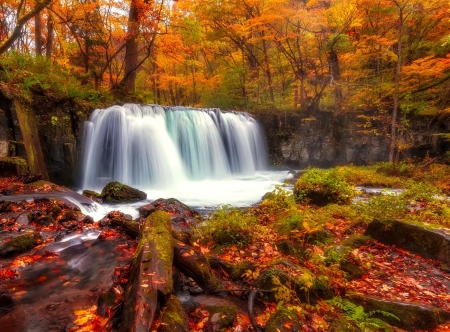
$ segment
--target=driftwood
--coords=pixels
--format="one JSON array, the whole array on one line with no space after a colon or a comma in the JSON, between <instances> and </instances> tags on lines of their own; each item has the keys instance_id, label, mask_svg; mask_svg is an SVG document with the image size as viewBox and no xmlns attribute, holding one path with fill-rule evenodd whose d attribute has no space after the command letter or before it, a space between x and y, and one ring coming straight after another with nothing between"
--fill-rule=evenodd
<instances>
[{"instance_id":1,"label":"driftwood","mask_svg":"<svg viewBox=\"0 0 450 332\"><path fill-rule=\"evenodd\" d=\"M111 225L115 227L119 227L128 235L133 238L137 238L140 234L139 223L129 219L121 217L117 217L111 220Z\"/></svg>"},{"instance_id":2,"label":"driftwood","mask_svg":"<svg viewBox=\"0 0 450 332\"><path fill-rule=\"evenodd\" d=\"M129 280L125 295L122 314L122 322L120 327L120 331L125 332L146 332L150 330L156 315L160 307L164 306L166 301L172 292L173 286L172 274L173 252L173 243L170 224L170 217L166 212L160 211L156 211L149 216L144 223L142 228L141 237L132 262Z\"/></svg>"},{"instance_id":3,"label":"driftwood","mask_svg":"<svg viewBox=\"0 0 450 332\"><path fill-rule=\"evenodd\" d=\"M174 264L182 273L192 278L205 291L213 293L222 288L220 281L212 274L210 265L205 257L200 251L193 249L194 248L181 242L176 242L174 245Z\"/></svg>"}]
</instances>

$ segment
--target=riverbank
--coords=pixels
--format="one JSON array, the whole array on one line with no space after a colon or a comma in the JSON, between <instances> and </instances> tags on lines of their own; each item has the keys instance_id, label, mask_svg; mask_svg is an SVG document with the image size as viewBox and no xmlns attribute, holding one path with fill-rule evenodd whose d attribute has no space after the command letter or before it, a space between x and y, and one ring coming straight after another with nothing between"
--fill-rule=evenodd
<instances>
[{"instance_id":1,"label":"riverbank","mask_svg":"<svg viewBox=\"0 0 450 332\"><path fill-rule=\"evenodd\" d=\"M180 241L175 247L174 269L178 271L194 258L210 266L219 293L212 292L212 284L196 275L176 274L172 293L183 305L180 330L191 331L221 330L226 331L252 331L263 325L267 331L290 331L294 328L310 331L351 331L385 329L400 331L448 331L450 312L450 268L449 236L450 204L444 197L450 193L450 166L431 163L427 165L400 164L395 169L383 163L366 167L345 166L327 170L307 169L296 182L293 194L278 187L256 206L247 209L227 207L217 210L206 220L175 200L156 201L141 208L137 222L122 213L111 211L100 220L93 220L83 215L76 206L70 206L56 198L43 198L42 192L56 187L52 184L40 182L40 186L30 184L40 195L34 201L10 202L3 196L0 212L1 230L0 246L5 254L1 261L2 288L0 292L1 326L11 326L11 331L26 327L33 329L82 331L119 330L124 295L129 286L129 264L138 243L139 225L157 210L170 215L173 235ZM231 293L233 300L225 303L232 312L230 320L220 326L218 317L229 315L210 308L224 303L220 296ZM355 186L401 188L406 189L396 195L354 191ZM15 252L6 250L13 239L25 236L31 239ZM153 329L164 331L165 308L154 316ZM22 185L9 179L1 179L0 187L3 191L15 186L20 193ZM198 298L199 286L210 291ZM250 314L246 309L248 301L255 305ZM251 293L250 288L264 291Z\"/></svg>"}]
</instances>

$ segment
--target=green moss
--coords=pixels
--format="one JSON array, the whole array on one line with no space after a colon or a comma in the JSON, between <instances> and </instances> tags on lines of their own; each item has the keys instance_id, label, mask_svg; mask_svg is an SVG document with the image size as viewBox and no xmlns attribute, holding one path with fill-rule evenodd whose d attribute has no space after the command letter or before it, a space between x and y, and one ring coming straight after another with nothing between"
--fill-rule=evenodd
<instances>
[{"instance_id":1,"label":"green moss","mask_svg":"<svg viewBox=\"0 0 450 332\"><path fill-rule=\"evenodd\" d=\"M187 318L182 307L181 303L177 297L171 296L167 303L165 308L163 310L161 318L160 332L177 332L188 331L187 322Z\"/></svg>"},{"instance_id":2,"label":"green moss","mask_svg":"<svg viewBox=\"0 0 450 332\"><path fill-rule=\"evenodd\" d=\"M112 203L119 203L140 201L141 200L146 199L147 195L146 193L139 190L118 182L114 181L108 183L103 189L101 195L104 201Z\"/></svg>"},{"instance_id":3,"label":"green moss","mask_svg":"<svg viewBox=\"0 0 450 332\"><path fill-rule=\"evenodd\" d=\"M163 285L165 294L168 294L172 292L173 284L172 274L173 256L173 243L170 217L168 213L163 211L154 211L146 220L142 233L145 238L140 239L136 253L143 251L146 256L143 260L149 262L153 259L158 259L163 262L163 269L168 275L164 277L168 280ZM152 250L148 250L144 251L144 246L151 242L155 243L156 249L157 257L152 257Z\"/></svg>"},{"instance_id":4,"label":"green moss","mask_svg":"<svg viewBox=\"0 0 450 332\"><path fill-rule=\"evenodd\" d=\"M9 256L29 250L42 243L43 239L41 235L37 232L32 233L24 234L13 238L4 244L0 249L0 256L4 257Z\"/></svg>"},{"instance_id":5,"label":"green moss","mask_svg":"<svg viewBox=\"0 0 450 332\"><path fill-rule=\"evenodd\" d=\"M0 158L0 163L4 163L14 165L18 168L19 174L24 173L29 171L29 169L27 161L25 159L18 157L2 157L4 158Z\"/></svg>"},{"instance_id":6,"label":"green moss","mask_svg":"<svg viewBox=\"0 0 450 332\"><path fill-rule=\"evenodd\" d=\"M303 324L296 313L292 311L285 308L278 307L276 312L273 314L271 316L266 324L265 329L266 332L279 332L298 331L302 331Z\"/></svg>"},{"instance_id":7,"label":"green moss","mask_svg":"<svg viewBox=\"0 0 450 332\"><path fill-rule=\"evenodd\" d=\"M297 181L294 186L294 193L295 197L298 202L305 202L321 206L333 203L340 204L349 204L351 201L355 194L354 187L347 182L335 169L327 170L323 170L312 168L306 171Z\"/></svg>"},{"instance_id":8,"label":"green moss","mask_svg":"<svg viewBox=\"0 0 450 332\"><path fill-rule=\"evenodd\" d=\"M210 319L214 319L215 317L219 317L218 318L217 322L214 323L218 325L218 328L221 328L232 327L237 318L237 310L236 306L232 305L220 305L218 306L208 306L205 308L210 314Z\"/></svg>"},{"instance_id":9,"label":"green moss","mask_svg":"<svg viewBox=\"0 0 450 332\"><path fill-rule=\"evenodd\" d=\"M255 267L254 263L250 262L251 261L244 260L235 265L233 265L231 271L229 272L231 280L237 280L241 278L244 273L248 270L254 271Z\"/></svg>"}]
</instances>

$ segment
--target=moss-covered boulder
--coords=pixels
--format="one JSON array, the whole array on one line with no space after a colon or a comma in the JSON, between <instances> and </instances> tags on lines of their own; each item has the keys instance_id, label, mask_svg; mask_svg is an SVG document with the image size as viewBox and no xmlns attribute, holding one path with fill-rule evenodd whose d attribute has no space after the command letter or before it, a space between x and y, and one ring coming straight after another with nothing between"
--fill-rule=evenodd
<instances>
[{"instance_id":1,"label":"moss-covered boulder","mask_svg":"<svg viewBox=\"0 0 450 332\"><path fill-rule=\"evenodd\" d=\"M266 324L265 329L266 332L278 332L303 331L302 326L303 324L296 313L286 309L282 308L278 308L276 312L270 317Z\"/></svg>"},{"instance_id":2,"label":"moss-covered boulder","mask_svg":"<svg viewBox=\"0 0 450 332\"><path fill-rule=\"evenodd\" d=\"M373 316L379 318L394 326L396 326L409 331L414 330L430 330L434 328L438 325L450 321L450 313L439 308L422 304L401 302L388 300L384 300L374 297L353 293L345 295L349 300L354 303L362 306L366 312L374 311L378 310L390 313L399 318L399 320L392 317L387 317L380 314L376 314Z\"/></svg>"},{"instance_id":3,"label":"moss-covered boulder","mask_svg":"<svg viewBox=\"0 0 450 332\"><path fill-rule=\"evenodd\" d=\"M444 231L438 227L416 223L412 224L401 221L383 221L375 220L368 225L365 234L368 235L384 244L391 245L419 254L424 257L440 260L446 264L450 264L450 238L449 233Z\"/></svg>"},{"instance_id":4,"label":"moss-covered boulder","mask_svg":"<svg viewBox=\"0 0 450 332\"><path fill-rule=\"evenodd\" d=\"M208 306L204 308L209 312L210 316L209 320L212 325L218 328L223 328L232 327L237 318L237 310L236 306L232 305L220 305L216 306Z\"/></svg>"},{"instance_id":5,"label":"moss-covered boulder","mask_svg":"<svg viewBox=\"0 0 450 332\"><path fill-rule=\"evenodd\" d=\"M103 189L101 195L103 201L111 203L123 203L134 202L143 200L147 198L147 194L144 192L124 184L115 181L108 183Z\"/></svg>"},{"instance_id":6,"label":"moss-covered boulder","mask_svg":"<svg viewBox=\"0 0 450 332\"><path fill-rule=\"evenodd\" d=\"M293 277L275 266L267 269L261 272L256 282L256 289L269 290L273 292L268 294L270 300L281 301L281 300L288 301L295 295L303 302L312 304L316 304L318 299L329 299L336 295L329 285L326 276L317 276L306 268L296 266L291 263L282 261L278 264L286 263L290 266L296 268L298 271L298 276Z\"/></svg>"},{"instance_id":7,"label":"moss-covered boulder","mask_svg":"<svg viewBox=\"0 0 450 332\"><path fill-rule=\"evenodd\" d=\"M0 257L6 257L30 250L31 249L42 243L43 239L39 232L29 233L20 235L11 239L2 245L0 247Z\"/></svg>"},{"instance_id":8,"label":"moss-covered boulder","mask_svg":"<svg viewBox=\"0 0 450 332\"><path fill-rule=\"evenodd\" d=\"M163 309L161 317L160 332L185 332L189 331L187 317L182 306L180 300L175 296L171 296L167 302L166 307Z\"/></svg>"}]
</instances>

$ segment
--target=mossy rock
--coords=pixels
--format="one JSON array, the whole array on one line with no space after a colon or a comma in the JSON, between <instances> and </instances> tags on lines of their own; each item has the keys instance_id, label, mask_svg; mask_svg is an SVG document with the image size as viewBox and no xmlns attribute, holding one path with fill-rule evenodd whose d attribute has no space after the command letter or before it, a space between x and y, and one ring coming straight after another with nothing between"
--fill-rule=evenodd
<instances>
[{"instance_id":1,"label":"mossy rock","mask_svg":"<svg viewBox=\"0 0 450 332\"><path fill-rule=\"evenodd\" d=\"M0 174L5 177L10 176L19 176L29 171L28 163L25 159L17 157L3 157L5 158L0 158Z\"/></svg>"},{"instance_id":2,"label":"mossy rock","mask_svg":"<svg viewBox=\"0 0 450 332\"><path fill-rule=\"evenodd\" d=\"M43 239L39 232L35 232L33 233L29 233L18 236L13 238L4 244L0 248L0 257L6 257L30 250L31 249L42 243Z\"/></svg>"},{"instance_id":3,"label":"mossy rock","mask_svg":"<svg viewBox=\"0 0 450 332\"><path fill-rule=\"evenodd\" d=\"M361 330L354 321L352 321L344 317L340 317L335 319L330 323L329 330L331 332L361 332Z\"/></svg>"},{"instance_id":4,"label":"mossy rock","mask_svg":"<svg viewBox=\"0 0 450 332\"><path fill-rule=\"evenodd\" d=\"M13 207L18 204L8 201L0 201L0 213L6 213L13 212Z\"/></svg>"},{"instance_id":5,"label":"mossy rock","mask_svg":"<svg viewBox=\"0 0 450 332\"><path fill-rule=\"evenodd\" d=\"M303 324L296 313L289 310L283 308L279 308L274 314L272 314L266 324L265 329L266 332L283 332L298 331L302 331L302 326Z\"/></svg>"},{"instance_id":6,"label":"mossy rock","mask_svg":"<svg viewBox=\"0 0 450 332\"><path fill-rule=\"evenodd\" d=\"M208 306L204 308L210 313L210 322L220 328L232 327L237 318L237 310L236 306L232 305L220 305L216 306Z\"/></svg>"},{"instance_id":7,"label":"mossy rock","mask_svg":"<svg viewBox=\"0 0 450 332\"><path fill-rule=\"evenodd\" d=\"M359 279L363 276L364 272L360 265L355 262L347 260L345 260L340 263L340 269L345 272L346 272L346 279L351 280Z\"/></svg>"},{"instance_id":8,"label":"mossy rock","mask_svg":"<svg viewBox=\"0 0 450 332\"><path fill-rule=\"evenodd\" d=\"M436 307L423 304L400 302L381 299L365 295L354 293L349 293L345 296L352 302L362 306L365 310L367 312L378 310L390 313L398 317L400 321L392 317L386 317L380 314L375 314L373 317L381 319L394 326L396 326L409 331L414 330L430 330L434 328L438 325L450 321L450 312L448 312Z\"/></svg>"},{"instance_id":9,"label":"mossy rock","mask_svg":"<svg viewBox=\"0 0 450 332\"><path fill-rule=\"evenodd\" d=\"M304 283L300 278L291 276L274 266L261 272L256 282L256 288L266 290L270 290L279 289L280 285L275 280L279 280L279 283L291 291L303 302L312 304L316 304L318 299L328 299L335 296L334 292L330 287L327 282L316 276L306 268L297 267L297 269L311 276L312 286L307 290ZM270 301L276 301L275 293L269 293L268 296Z\"/></svg>"},{"instance_id":10,"label":"mossy rock","mask_svg":"<svg viewBox=\"0 0 450 332\"><path fill-rule=\"evenodd\" d=\"M172 295L167 302L166 306L163 310L161 318L160 332L185 332L189 331L187 317L181 304L181 303L177 297Z\"/></svg>"},{"instance_id":11,"label":"mossy rock","mask_svg":"<svg viewBox=\"0 0 450 332\"><path fill-rule=\"evenodd\" d=\"M290 255L296 257L300 259L306 259L310 257L311 256L311 252L307 250L301 245L297 242L288 239L284 239L277 243L277 246L278 250L285 254Z\"/></svg>"},{"instance_id":12,"label":"mossy rock","mask_svg":"<svg viewBox=\"0 0 450 332\"><path fill-rule=\"evenodd\" d=\"M101 194L94 191L88 190L83 190L82 195L91 199L94 201L101 203L103 202L102 196Z\"/></svg>"},{"instance_id":13,"label":"mossy rock","mask_svg":"<svg viewBox=\"0 0 450 332\"><path fill-rule=\"evenodd\" d=\"M123 203L134 202L143 200L147 198L147 194L144 192L124 184L114 181L108 183L103 189L101 195L102 199L106 202L113 203Z\"/></svg>"},{"instance_id":14,"label":"mossy rock","mask_svg":"<svg viewBox=\"0 0 450 332\"><path fill-rule=\"evenodd\" d=\"M294 186L294 195L298 203L299 202L304 202L320 206L324 206L330 204L350 204L355 194L353 186L348 183L333 170L320 170L315 168L311 168L304 173L296 182Z\"/></svg>"},{"instance_id":15,"label":"mossy rock","mask_svg":"<svg viewBox=\"0 0 450 332\"><path fill-rule=\"evenodd\" d=\"M439 260L446 264L450 264L450 236L431 226L425 225L418 223L413 224L395 220L393 221L383 221L375 220L367 226L365 234L385 244L395 246L418 254L424 257Z\"/></svg>"}]
</instances>

